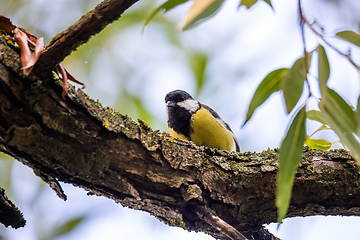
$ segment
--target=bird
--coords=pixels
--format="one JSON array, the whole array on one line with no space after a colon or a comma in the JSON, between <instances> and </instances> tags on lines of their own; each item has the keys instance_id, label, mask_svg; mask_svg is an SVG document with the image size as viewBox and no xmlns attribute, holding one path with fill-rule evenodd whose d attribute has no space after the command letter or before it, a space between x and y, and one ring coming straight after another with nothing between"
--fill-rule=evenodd
<instances>
[{"instance_id":1,"label":"bird","mask_svg":"<svg viewBox=\"0 0 360 240\"><path fill-rule=\"evenodd\" d=\"M173 90L165 95L165 101L167 112L167 119L168 129L171 136L184 140L192 141L194 144L211 148L216 148L220 150L225 150L229 151L240 152L239 144L233 132L228 124L220 118L220 116L211 108L195 100L190 94L183 90Z\"/></svg>"}]
</instances>

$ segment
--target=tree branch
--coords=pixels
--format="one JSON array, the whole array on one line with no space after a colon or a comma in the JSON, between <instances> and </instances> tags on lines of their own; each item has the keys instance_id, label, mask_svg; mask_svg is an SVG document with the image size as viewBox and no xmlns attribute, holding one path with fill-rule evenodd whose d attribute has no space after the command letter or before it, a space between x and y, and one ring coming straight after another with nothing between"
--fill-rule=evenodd
<instances>
[{"instance_id":1,"label":"tree branch","mask_svg":"<svg viewBox=\"0 0 360 240\"><path fill-rule=\"evenodd\" d=\"M233 227L221 219L206 208L207 207L202 206L198 206L195 211L200 219L203 220L213 227L219 231L223 233L231 239L234 240L246 240L248 239L244 236Z\"/></svg>"},{"instance_id":2,"label":"tree branch","mask_svg":"<svg viewBox=\"0 0 360 240\"><path fill-rule=\"evenodd\" d=\"M26 222L22 214L13 203L9 200L5 194L5 190L2 188L0 188L0 222L4 224L6 227L11 226L14 228L24 227Z\"/></svg>"},{"instance_id":3,"label":"tree branch","mask_svg":"<svg viewBox=\"0 0 360 240\"><path fill-rule=\"evenodd\" d=\"M60 63L73 51L82 44L87 42L92 36L98 33L106 27L106 26L119 18L121 14L138 0L105 0L96 6L96 8L90 11L81 18L66 30L58 34L53 38L40 57L33 70L36 75L41 75L41 73L47 72L52 70Z\"/></svg>"},{"instance_id":4,"label":"tree branch","mask_svg":"<svg viewBox=\"0 0 360 240\"><path fill-rule=\"evenodd\" d=\"M39 78L34 75L28 78L22 78L20 58L17 51L7 45L5 40L0 36L0 151L10 155L33 169L36 173L46 177L50 182L59 181L70 183L88 190L90 194L102 195L131 208L146 211L168 224L190 230L203 231L219 239L229 239L226 235L202 220L194 210L194 206L204 206L220 218L250 239L255 235L264 236L254 239L271 239L261 225L276 221L275 196L277 163L277 150L268 150L261 153L229 153L196 146L188 142L172 139L167 134L154 131L143 122L136 123L125 115L120 114L109 108L105 108L82 92L70 87L67 100L61 99L62 85L61 80L48 73L46 78ZM319 215L353 215L360 216L359 167L346 151L334 151L324 152L305 149L304 156L295 179L293 192L288 217Z\"/></svg>"}]
</instances>

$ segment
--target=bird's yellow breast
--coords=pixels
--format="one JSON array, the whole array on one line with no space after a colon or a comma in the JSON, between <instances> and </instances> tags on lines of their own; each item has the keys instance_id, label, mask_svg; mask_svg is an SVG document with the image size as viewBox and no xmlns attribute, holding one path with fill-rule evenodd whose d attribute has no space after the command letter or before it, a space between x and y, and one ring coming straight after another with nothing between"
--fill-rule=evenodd
<instances>
[{"instance_id":1,"label":"bird's yellow breast","mask_svg":"<svg viewBox=\"0 0 360 240\"><path fill-rule=\"evenodd\" d=\"M178 138L182 140L186 140L189 141L190 139L184 135L180 133L177 133L173 128L169 127L168 128L170 135L176 138Z\"/></svg>"},{"instance_id":2,"label":"bird's yellow breast","mask_svg":"<svg viewBox=\"0 0 360 240\"><path fill-rule=\"evenodd\" d=\"M222 150L235 151L235 143L231 132L218 121L214 118L210 112L203 108L200 108L197 112L192 115L190 123L192 131L190 134L191 141L192 141L197 145L202 145L213 148L217 148Z\"/></svg>"}]
</instances>

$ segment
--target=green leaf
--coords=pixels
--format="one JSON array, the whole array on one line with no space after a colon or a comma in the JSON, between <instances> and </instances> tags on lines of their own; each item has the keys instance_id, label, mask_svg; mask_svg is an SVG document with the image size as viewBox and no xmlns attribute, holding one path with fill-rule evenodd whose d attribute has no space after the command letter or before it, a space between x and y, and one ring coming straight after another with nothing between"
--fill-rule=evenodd
<instances>
[{"instance_id":1,"label":"green leaf","mask_svg":"<svg viewBox=\"0 0 360 240\"><path fill-rule=\"evenodd\" d=\"M306 138L305 140L305 144L312 149L316 149L323 150L325 151L329 149L332 145L329 141L322 139L316 139Z\"/></svg>"},{"instance_id":2,"label":"green leaf","mask_svg":"<svg viewBox=\"0 0 360 240\"><path fill-rule=\"evenodd\" d=\"M356 111L357 123L357 135L360 136L360 97L359 95L358 99Z\"/></svg>"},{"instance_id":3,"label":"green leaf","mask_svg":"<svg viewBox=\"0 0 360 240\"><path fill-rule=\"evenodd\" d=\"M354 112L352 107L337 93L333 90L332 89L328 89L328 94L327 98L321 100L320 103L325 103L325 107L331 107L330 111L331 110L335 112L336 110L337 112L337 119L341 120L342 125L347 126L348 126L351 131L354 132L356 131L356 125L357 127L355 111Z\"/></svg>"},{"instance_id":4,"label":"green leaf","mask_svg":"<svg viewBox=\"0 0 360 240\"><path fill-rule=\"evenodd\" d=\"M252 6L258 1L256 0L241 0L240 5L241 6L246 6L248 9Z\"/></svg>"},{"instance_id":5,"label":"green leaf","mask_svg":"<svg viewBox=\"0 0 360 240\"><path fill-rule=\"evenodd\" d=\"M295 176L296 170L301 159L302 155L306 132L305 125L306 120L305 105L297 114L292 122L290 127L284 140L283 141L279 151L279 163L278 178L276 198L276 206L278 209L278 222L280 222L286 215L290 202L291 194Z\"/></svg>"},{"instance_id":6,"label":"green leaf","mask_svg":"<svg viewBox=\"0 0 360 240\"><path fill-rule=\"evenodd\" d=\"M303 91L304 82L306 79L307 70L306 70L304 58L299 58L294 64L288 72L281 82L281 89L283 89L284 95L287 111L289 113L291 112L299 100Z\"/></svg>"},{"instance_id":7,"label":"green leaf","mask_svg":"<svg viewBox=\"0 0 360 240\"><path fill-rule=\"evenodd\" d=\"M54 230L54 234L53 237L59 237L71 232L73 230L86 218L83 217L79 217L71 219L70 220L59 226Z\"/></svg>"},{"instance_id":8,"label":"green leaf","mask_svg":"<svg viewBox=\"0 0 360 240\"><path fill-rule=\"evenodd\" d=\"M315 131L310 135L310 137L314 135L316 133L322 130L331 130L331 128L330 127L326 125L323 125L321 126Z\"/></svg>"},{"instance_id":9,"label":"green leaf","mask_svg":"<svg viewBox=\"0 0 360 240\"><path fill-rule=\"evenodd\" d=\"M264 2L266 2L273 10L273 7L271 3L271 0L264 0Z\"/></svg>"},{"instance_id":10,"label":"green leaf","mask_svg":"<svg viewBox=\"0 0 360 240\"><path fill-rule=\"evenodd\" d=\"M185 18L185 23L183 27L182 28L183 30L187 30L194 26L196 24L205 19L210 17L210 16L214 15L221 6L224 0L194 0L194 2L186 19Z\"/></svg>"},{"instance_id":11,"label":"green leaf","mask_svg":"<svg viewBox=\"0 0 360 240\"><path fill-rule=\"evenodd\" d=\"M208 57L206 54L198 52L193 52L189 54L189 63L196 80L196 97L200 93L203 87L206 80L206 68L208 61Z\"/></svg>"},{"instance_id":12,"label":"green leaf","mask_svg":"<svg viewBox=\"0 0 360 240\"><path fill-rule=\"evenodd\" d=\"M325 125L327 125L327 124L320 111L316 110L310 110L306 112L306 116L308 119L317 121Z\"/></svg>"},{"instance_id":13,"label":"green leaf","mask_svg":"<svg viewBox=\"0 0 360 240\"><path fill-rule=\"evenodd\" d=\"M271 94L280 90L281 90L280 86L282 80L287 73L289 69L283 68L272 71L268 74L262 81L255 92L252 99L247 112L246 116L246 120L244 124L244 126L247 122L252 116L257 107L259 107Z\"/></svg>"},{"instance_id":14,"label":"green leaf","mask_svg":"<svg viewBox=\"0 0 360 240\"><path fill-rule=\"evenodd\" d=\"M321 94L323 97L327 95L326 93L327 87L327 83L330 73L330 69L329 62L327 56L327 55L323 46L319 45L318 48L318 77L320 90Z\"/></svg>"},{"instance_id":15,"label":"green leaf","mask_svg":"<svg viewBox=\"0 0 360 240\"><path fill-rule=\"evenodd\" d=\"M360 47L360 35L352 31L347 30L347 31L338 32L336 35L336 36L353 44L359 47Z\"/></svg>"},{"instance_id":16,"label":"green leaf","mask_svg":"<svg viewBox=\"0 0 360 240\"><path fill-rule=\"evenodd\" d=\"M337 135L344 144L349 148L350 152L355 159L360 163L360 145L354 134L356 132L358 124L357 124L355 112L352 109L341 96L337 94L334 90L328 88L326 98L322 98L319 104L320 109L325 119L331 128Z\"/></svg>"},{"instance_id":17,"label":"green leaf","mask_svg":"<svg viewBox=\"0 0 360 240\"><path fill-rule=\"evenodd\" d=\"M164 10L164 12L166 12L188 1L189 0L169 0L167 1L154 10L146 20L143 27L143 32L144 30L144 29L147 25L153 18L155 16L161 11Z\"/></svg>"},{"instance_id":18,"label":"green leaf","mask_svg":"<svg viewBox=\"0 0 360 240\"><path fill-rule=\"evenodd\" d=\"M309 71L310 66L311 64L312 56L313 52L306 52L305 55L305 57L304 57L306 65L305 64L306 68L306 73L310 72Z\"/></svg>"}]
</instances>

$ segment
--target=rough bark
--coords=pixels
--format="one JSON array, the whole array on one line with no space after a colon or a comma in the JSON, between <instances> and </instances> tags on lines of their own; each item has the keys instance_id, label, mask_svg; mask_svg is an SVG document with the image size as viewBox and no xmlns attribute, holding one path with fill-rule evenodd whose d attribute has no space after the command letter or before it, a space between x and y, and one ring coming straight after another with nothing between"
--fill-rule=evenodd
<instances>
[{"instance_id":1,"label":"rough bark","mask_svg":"<svg viewBox=\"0 0 360 240\"><path fill-rule=\"evenodd\" d=\"M6 227L10 226L16 229L17 228L25 226L26 221L25 220L22 214L13 203L9 200L5 194L5 190L2 188L0 188L0 222L6 226Z\"/></svg>"},{"instance_id":2,"label":"rough bark","mask_svg":"<svg viewBox=\"0 0 360 240\"><path fill-rule=\"evenodd\" d=\"M70 183L88 190L90 194L102 195L131 208L148 212L167 224L191 230L203 231L219 239L228 239L225 235L201 220L195 209L204 207L251 239L273 239L262 227L263 224L276 221L275 195L277 163L277 150L268 150L261 153L229 153L195 146L189 142L184 142L170 138L167 134L154 131L140 120L138 124L127 116L105 107L82 92L71 87L66 101L61 98L62 84L50 71L40 79L35 74L28 78L22 76L19 55L16 49L7 45L4 39L0 37L0 150L32 168L34 172L51 186L61 198L66 199L58 181ZM360 215L359 167L346 151L331 151L325 152L306 149L296 177L288 217L319 215Z\"/></svg>"}]
</instances>

